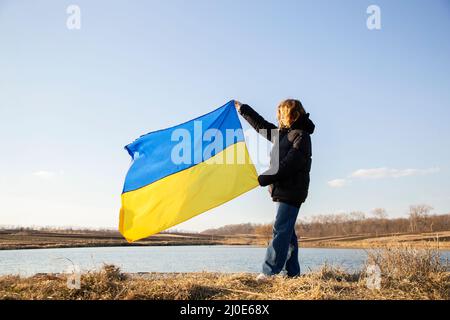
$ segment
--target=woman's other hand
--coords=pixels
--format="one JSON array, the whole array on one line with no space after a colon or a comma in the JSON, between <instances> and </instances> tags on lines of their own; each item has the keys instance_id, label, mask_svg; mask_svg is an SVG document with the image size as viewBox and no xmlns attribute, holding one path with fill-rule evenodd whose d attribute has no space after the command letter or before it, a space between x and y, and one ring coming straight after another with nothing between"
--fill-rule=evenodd
<instances>
[{"instance_id":1,"label":"woman's other hand","mask_svg":"<svg viewBox=\"0 0 450 320\"><path fill-rule=\"evenodd\" d=\"M235 107L238 112L240 112L240 109L242 105L241 102L240 102L236 100L234 100Z\"/></svg>"}]
</instances>

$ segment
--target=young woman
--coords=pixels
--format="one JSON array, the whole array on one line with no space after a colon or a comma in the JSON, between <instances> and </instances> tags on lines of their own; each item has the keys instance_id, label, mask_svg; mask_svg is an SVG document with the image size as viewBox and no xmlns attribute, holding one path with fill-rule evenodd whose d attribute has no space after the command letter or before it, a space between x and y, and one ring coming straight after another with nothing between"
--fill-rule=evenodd
<instances>
[{"instance_id":1,"label":"young woman","mask_svg":"<svg viewBox=\"0 0 450 320\"><path fill-rule=\"evenodd\" d=\"M273 238L267 250L261 274L256 279L262 280L268 277L280 273L284 268L290 278L300 275L300 268L298 258L298 241L295 231L295 224L300 207L307 197L310 179L311 159L312 155L310 135L314 132L315 126L299 100L289 99L281 102L277 109L278 127L267 121L248 105L235 101L235 106L237 110L248 122L253 128L273 143L269 169L258 177L258 181L261 186L269 186L269 191L273 199L277 204L277 212L273 230Z\"/></svg>"}]
</instances>

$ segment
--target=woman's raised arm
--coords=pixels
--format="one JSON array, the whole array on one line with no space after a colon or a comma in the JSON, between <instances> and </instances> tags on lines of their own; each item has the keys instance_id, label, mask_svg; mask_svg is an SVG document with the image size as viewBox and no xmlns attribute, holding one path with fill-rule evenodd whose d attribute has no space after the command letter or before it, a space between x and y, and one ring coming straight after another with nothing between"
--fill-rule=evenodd
<instances>
[{"instance_id":1,"label":"woman's raised arm","mask_svg":"<svg viewBox=\"0 0 450 320\"><path fill-rule=\"evenodd\" d=\"M273 133L277 132L277 126L267 121L252 108L249 105L240 103L239 101L235 100L235 108L253 128L265 138L272 142L273 138L274 138Z\"/></svg>"}]
</instances>

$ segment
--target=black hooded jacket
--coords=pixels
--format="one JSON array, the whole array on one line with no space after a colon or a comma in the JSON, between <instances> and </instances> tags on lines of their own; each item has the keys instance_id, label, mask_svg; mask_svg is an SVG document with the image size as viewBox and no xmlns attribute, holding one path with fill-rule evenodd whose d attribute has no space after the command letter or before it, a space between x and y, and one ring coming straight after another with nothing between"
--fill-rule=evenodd
<instances>
[{"instance_id":1,"label":"black hooded jacket","mask_svg":"<svg viewBox=\"0 0 450 320\"><path fill-rule=\"evenodd\" d=\"M273 124L267 121L248 105L243 104L239 111L252 127L267 139L273 143L270 162L270 168L258 177L259 184L262 186L270 185L269 190L274 201L284 202L299 207L307 198L310 179L310 173L312 158L311 140L310 135L314 132L315 126L313 122L309 119L309 113L301 116L292 124L290 128L278 128Z\"/></svg>"}]
</instances>

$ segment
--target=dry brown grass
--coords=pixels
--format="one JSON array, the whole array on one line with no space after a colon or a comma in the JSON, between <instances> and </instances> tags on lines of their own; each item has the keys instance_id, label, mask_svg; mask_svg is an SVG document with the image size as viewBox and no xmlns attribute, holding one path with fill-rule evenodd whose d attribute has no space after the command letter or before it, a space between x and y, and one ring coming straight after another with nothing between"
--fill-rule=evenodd
<instances>
[{"instance_id":1,"label":"dry brown grass","mask_svg":"<svg viewBox=\"0 0 450 320\"><path fill-rule=\"evenodd\" d=\"M374 264L379 267L382 275L382 286L391 288L389 292L392 296L399 296L403 294L412 295L426 299L450 299L450 282L449 265L448 261L442 261L440 254L438 250L428 248L420 249L403 246L401 247L391 247L369 251L368 256L367 265Z\"/></svg>"},{"instance_id":2,"label":"dry brown grass","mask_svg":"<svg viewBox=\"0 0 450 320\"><path fill-rule=\"evenodd\" d=\"M167 274L155 273L139 275L124 274L115 266L105 265L102 270L83 274L80 289L69 289L66 284L66 276L41 275L25 278L14 276L0 277L0 299L191 299L195 300L208 299L446 299L450 299L450 276L446 266L441 263L436 253L429 250L417 250L404 248L381 250L370 252L368 264L375 262L379 265L382 273L381 289L368 289L366 285L366 275L362 272L351 274L337 268L326 266L317 271L292 279L276 276L264 282L255 281L255 274L223 274L209 273Z\"/></svg>"}]
</instances>

